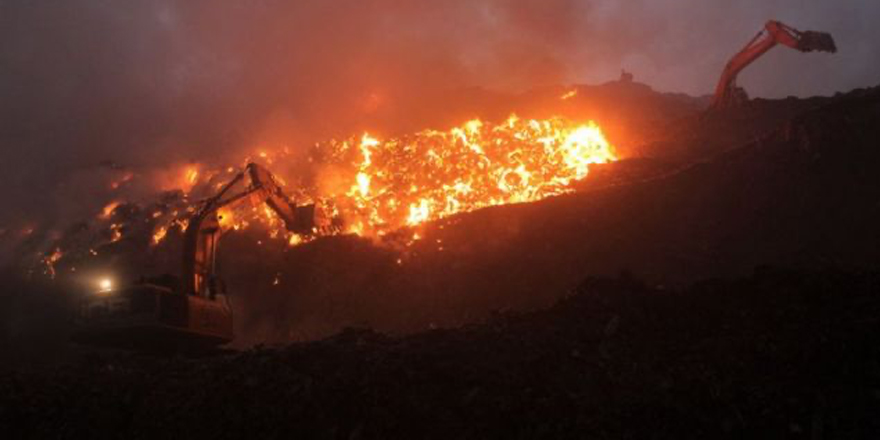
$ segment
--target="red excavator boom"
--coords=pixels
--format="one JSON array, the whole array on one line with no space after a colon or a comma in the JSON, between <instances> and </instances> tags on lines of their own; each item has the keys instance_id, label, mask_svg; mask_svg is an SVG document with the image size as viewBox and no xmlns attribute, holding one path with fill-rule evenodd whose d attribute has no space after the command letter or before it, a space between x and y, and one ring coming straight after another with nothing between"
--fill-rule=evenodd
<instances>
[{"instance_id":1,"label":"red excavator boom","mask_svg":"<svg viewBox=\"0 0 880 440\"><path fill-rule=\"evenodd\" d=\"M753 62L778 44L784 45L803 52L821 51L834 53L837 49L834 41L830 34L816 31L799 31L778 21L771 20L767 22L764 28L739 52L728 62L717 85L711 108L716 109L732 106L748 99L744 90L736 85L736 80L739 73Z\"/></svg>"},{"instance_id":2,"label":"red excavator boom","mask_svg":"<svg viewBox=\"0 0 880 440\"><path fill-rule=\"evenodd\" d=\"M145 281L116 290L107 289L96 296L89 296L81 305L77 329L73 335L75 341L90 345L153 350L187 350L211 348L231 341L233 337L232 310L227 302L224 285L217 275L215 260L221 233L219 209L240 203L265 204L277 214L290 232L309 235L316 226L314 205L298 206L285 194L270 172L261 166L250 163L215 195L203 201L189 220L183 238L182 272L178 278L165 279L166 283ZM232 194L232 188L249 179L251 183L236 194Z\"/></svg>"}]
</instances>

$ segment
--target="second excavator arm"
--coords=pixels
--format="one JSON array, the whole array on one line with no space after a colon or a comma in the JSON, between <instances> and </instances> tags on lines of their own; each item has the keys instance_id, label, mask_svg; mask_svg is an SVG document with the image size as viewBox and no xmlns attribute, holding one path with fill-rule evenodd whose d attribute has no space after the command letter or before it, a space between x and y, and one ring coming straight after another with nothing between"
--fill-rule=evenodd
<instances>
[{"instance_id":1,"label":"second excavator arm","mask_svg":"<svg viewBox=\"0 0 880 440\"><path fill-rule=\"evenodd\" d=\"M310 234L314 225L314 205L296 206L284 192L271 173L257 164L249 163L244 170L240 172L215 195L201 203L200 208L190 217L184 235L182 265L183 294L202 296L212 296L217 288L212 285L215 281L215 260L218 240L221 232L218 215L219 209L247 200L256 205L264 202L282 221L288 231L300 234ZM227 196L231 189L246 178L250 178L250 185L238 194Z\"/></svg>"},{"instance_id":2,"label":"second excavator arm","mask_svg":"<svg viewBox=\"0 0 880 440\"><path fill-rule=\"evenodd\" d=\"M739 52L728 62L717 85L711 108L718 109L735 104L745 96L744 91L736 85L736 80L739 73L749 65L775 46L781 44L803 52L822 51L835 53L837 49L833 39L829 33L810 31L799 31L778 21L771 20L767 22L764 28Z\"/></svg>"}]
</instances>

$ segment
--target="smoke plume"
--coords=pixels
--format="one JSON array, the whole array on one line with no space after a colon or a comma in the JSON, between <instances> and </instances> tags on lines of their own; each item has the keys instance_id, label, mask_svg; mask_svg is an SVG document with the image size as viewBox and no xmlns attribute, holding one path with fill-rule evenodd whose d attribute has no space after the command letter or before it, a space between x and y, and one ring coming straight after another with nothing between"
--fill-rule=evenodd
<instances>
[{"instance_id":1,"label":"smoke plume","mask_svg":"<svg viewBox=\"0 0 880 440\"><path fill-rule=\"evenodd\" d=\"M880 29L872 24L880 6L872 2L774 1L709 2L693 0L661 1L494 0L474 1L339 0L318 2L273 0L196 2L167 0L120 2L101 0L42 1L0 0L0 187L7 207L0 214L0 227L19 228L34 222L62 222L95 212L106 177L125 172L146 173L172 164L240 157L238 152L263 142L282 142L295 148L321 139L362 130L400 130L421 122L413 113L428 114L458 90L473 87L509 92L547 84L600 82L615 78L622 66L656 88L699 95L709 93L724 62L772 17L802 28L832 32L841 50L834 58L776 50L743 75L742 82L754 96L772 96L825 94L873 83L880 73Z\"/></svg>"}]
</instances>

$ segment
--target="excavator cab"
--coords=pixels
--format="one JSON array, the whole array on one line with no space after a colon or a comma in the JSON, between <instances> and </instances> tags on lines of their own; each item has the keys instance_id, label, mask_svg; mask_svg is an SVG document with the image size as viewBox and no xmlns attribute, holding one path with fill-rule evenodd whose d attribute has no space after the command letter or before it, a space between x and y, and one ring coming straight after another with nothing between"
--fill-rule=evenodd
<instances>
[{"instance_id":1,"label":"excavator cab","mask_svg":"<svg viewBox=\"0 0 880 440\"><path fill-rule=\"evenodd\" d=\"M107 287L83 301L78 312L77 327L72 339L80 344L117 348L156 351L189 351L211 349L230 342L234 338L232 309L228 301L224 284L216 272L216 255L222 231L218 211L223 207L242 202L265 203L281 218L289 231L300 234L309 234L315 228L314 205L296 206L284 192L270 172L261 166L251 163L222 188L218 194L204 201L189 220L183 239L182 273L179 278L172 277L156 280L147 280L118 290ZM251 183L245 190L235 195L227 196L231 188L243 180L247 176Z\"/></svg>"},{"instance_id":2,"label":"excavator cab","mask_svg":"<svg viewBox=\"0 0 880 440\"><path fill-rule=\"evenodd\" d=\"M113 348L130 349L149 351L199 351L213 348L230 342L233 338L232 310L223 297L209 298L182 294L167 287L148 283L143 283L112 291L97 292L94 297L82 303L78 312L77 330L72 337L73 341L81 344Z\"/></svg>"}]
</instances>

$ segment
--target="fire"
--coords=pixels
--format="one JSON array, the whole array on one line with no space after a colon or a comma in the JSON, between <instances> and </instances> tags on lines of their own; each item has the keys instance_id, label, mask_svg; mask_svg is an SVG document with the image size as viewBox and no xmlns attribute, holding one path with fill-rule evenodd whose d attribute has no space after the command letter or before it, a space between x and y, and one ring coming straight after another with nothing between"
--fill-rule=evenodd
<instances>
[{"instance_id":1,"label":"fire","mask_svg":"<svg viewBox=\"0 0 880 440\"><path fill-rule=\"evenodd\" d=\"M370 182L371 178L368 174L361 172L356 176L357 185L353 187L359 193L361 197L366 197L369 193Z\"/></svg>"},{"instance_id":2,"label":"fire","mask_svg":"<svg viewBox=\"0 0 880 440\"><path fill-rule=\"evenodd\" d=\"M168 229L166 226L159 226L155 231L152 238L154 246L155 245L157 245L162 242L162 241L165 237L167 235Z\"/></svg>"},{"instance_id":3,"label":"fire","mask_svg":"<svg viewBox=\"0 0 880 440\"><path fill-rule=\"evenodd\" d=\"M574 171L574 175L567 177L563 184L567 185L571 179L578 180L587 176L590 164L605 163L616 160L610 145L599 127L592 123L587 126L579 128L565 138L561 151L567 168Z\"/></svg>"},{"instance_id":4,"label":"fire","mask_svg":"<svg viewBox=\"0 0 880 440\"><path fill-rule=\"evenodd\" d=\"M55 278L56 274L55 264L63 257L63 253L60 248L55 248L51 254L45 256L42 260L43 264L45 265L45 269L44 273L51 278Z\"/></svg>"},{"instance_id":5,"label":"fire","mask_svg":"<svg viewBox=\"0 0 880 440\"><path fill-rule=\"evenodd\" d=\"M561 101L562 100L568 100L575 97L578 93L578 89L573 89L560 96Z\"/></svg>"},{"instance_id":6,"label":"fire","mask_svg":"<svg viewBox=\"0 0 880 440\"><path fill-rule=\"evenodd\" d=\"M289 246L295 246L300 244L304 241L303 240L299 235L293 234L289 237L288 242Z\"/></svg>"},{"instance_id":7,"label":"fire","mask_svg":"<svg viewBox=\"0 0 880 440\"><path fill-rule=\"evenodd\" d=\"M104 219L109 219L112 215L115 210L121 203L120 201L113 201L105 206L102 210L101 215L100 213L99 218Z\"/></svg>"},{"instance_id":8,"label":"fire","mask_svg":"<svg viewBox=\"0 0 880 440\"><path fill-rule=\"evenodd\" d=\"M270 237L281 239L293 247L320 236L345 232L372 237L401 236L392 232L457 214L497 205L531 202L573 191L572 183L587 176L592 165L618 160L615 150L596 123L576 123L560 118L539 120L521 119L514 115L498 124L475 119L446 131L426 130L405 136L384 139L368 133L353 137L316 144L308 156L301 158L332 173L334 185L309 184L295 176L285 176L291 184L285 186L297 203L315 202L329 218L340 217L343 224L333 229L316 229L308 236L291 234L268 206L259 206L243 202L224 207L217 214L221 229L226 232L260 224L268 230ZM238 168L225 166L214 171L201 164L175 169L177 187L196 199L210 196ZM184 231L196 205L149 211L153 225L152 245L161 244L171 230ZM265 161L271 160L279 166L290 157L289 149L275 151L261 148L256 155ZM122 224L109 224L111 241L122 239ZM113 202L103 210L101 217L107 221L119 202ZM421 235L415 230L412 239L417 241Z\"/></svg>"},{"instance_id":9,"label":"fire","mask_svg":"<svg viewBox=\"0 0 880 440\"><path fill-rule=\"evenodd\" d=\"M199 172L197 168L187 168L185 175L185 182L191 187L197 183L199 175Z\"/></svg>"},{"instance_id":10,"label":"fire","mask_svg":"<svg viewBox=\"0 0 880 440\"><path fill-rule=\"evenodd\" d=\"M360 148L364 158L363 162L362 167L367 167L371 165L371 156L372 154L370 150L371 147L375 147L380 145L379 141L368 134L364 134L360 144Z\"/></svg>"},{"instance_id":11,"label":"fire","mask_svg":"<svg viewBox=\"0 0 880 440\"><path fill-rule=\"evenodd\" d=\"M417 225L425 221L430 218L430 209L428 205L428 200L422 199L418 205L414 204L410 204L410 208L409 215L407 221L407 225L413 226Z\"/></svg>"},{"instance_id":12,"label":"fire","mask_svg":"<svg viewBox=\"0 0 880 440\"><path fill-rule=\"evenodd\" d=\"M557 118L542 120L524 120L512 116L502 124L492 124L475 119L445 132L428 130L404 137L381 140L366 134L359 141L353 139L318 145L333 157L349 161L352 182L344 196L313 194L311 199L324 200L336 206L351 226L349 230L365 235L380 235L405 226L413 226L459 213L495 205L530 202L572 191L569 184L587 176L590 165L617 160L614 149L595 122L579 125Z\"/></svg>"},{"instance_id":13,"label":"fire","mask_svg":"<svg viewBox=\"0 0 880 440\"><path fill-rule=\"evenodd\" d=\"M217 213L217 218L221 229L227 230L231 228L235 229L239 229L239 228L232 210L228 209L222 209Z\"/></svg>"}]
</instances>

